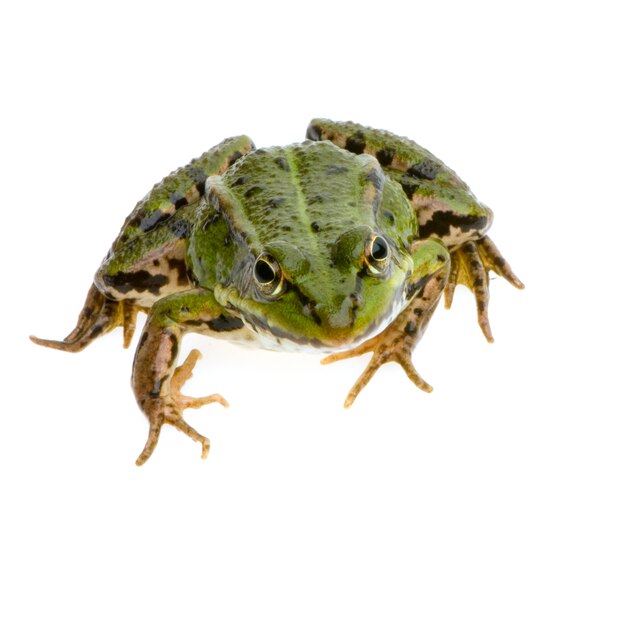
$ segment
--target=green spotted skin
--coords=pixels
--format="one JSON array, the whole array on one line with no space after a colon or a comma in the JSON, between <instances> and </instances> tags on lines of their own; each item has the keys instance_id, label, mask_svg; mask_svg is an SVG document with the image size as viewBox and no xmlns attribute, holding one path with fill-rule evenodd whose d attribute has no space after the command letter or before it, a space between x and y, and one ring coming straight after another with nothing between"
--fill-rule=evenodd
<instances>
[{"instance_id":1,"label":"green spotted skin","mask_svg":"<svg viewBox=\"0 0 626 626\"><path fill-rule=\"evenodd\" d=\"M223 173L237 160L254 148L253 142L246 135L227 139L169 175L156 185L136 206L125 222L95 278L95 285L107 296L114 299L131 299L141 306L150 306L156 298L174 293L191 285L185 262L185 243L189 236L192 221L205 191L206 179L210 176Z\"/></svg>"},{"instance_id":2,"label":"green spotted skin","mask_svg":"<svg viewBox=\"0 0 626 626\"><path fill-rule=\"evenodd\" d=\"M464 182L448 167L430 152L411 140L386 131L373 129L350 122L334 122L322 119L313 119L307 130L307 137L314 140L327 140L355 154L369 154L376 158L388 176L400 183L418 215L420 238L436 236L452 249L485 233L491 225L492 213L490 209L478 201Z\"/></svg>"},{"instance_id":3,"label":"green spotted skin","mask_svg":"<svg viewBox=\"0 0 626 626\"><path fill-rule=\"evenodd\" d=\"M222 173L240 157L255 147L253 143L246 135L227 139L181 168L173 172L156 185L137 205L126 221L118 238L111 247L114 253L126 246L132 241L153 230L176 213L180 209L198 202L204 193L206 180L208 176Z\"/></svg>"},{"instance_id":4,"label":"green spotted skin","mask_svg":"<svg viewBox=\"0 0 626 626\"><path fill-rule=\"evenodd\" d=\"M404 284L411 267L408 248L416 233L415 216L400 186L385 176L378 162L368 155L356 156L328 142L307 142L290 146L257 150L242 158L222 177L207 179L207 202L192 232L188 255L188 264L199 285L215 291L218 301L241 316L249 327L266 338L281 338L279 345L306 345L320 347L357 341L370 334L404 306ZM269 254L279 263L288 287L280 298L267 298L259 294L252 275L254 260L262 254ZM384 280L371 280L363 274L361 259L368 241L376 233L383 235L390 246L393 261Z\"/></svg>"},{"instance_id":5,"label":"green spotted skin","mask_svg":"<svg viewBox=\"0 0 626 626\"><path fill-rule=\"evenodd\" d=\"M416 372L411 356L442 296L449 307L456 284L465 284L475 294L478 322L487 340L492 341L487 312L490 270L497 272L518 288L524 287L486 234L493 213L476 199L466 184L439 159L409 139L353 123L313 119L303 143L258 149L246 135L229 138L163 179L133 209L96 274L75 327L63 341L30 338L39 345L76 353L100 336L122 325L125 348L131 343L139 311L148 314L135 354L131 384L139 407L149 420L149 436L136 462L140 466L153 454L163 424L172 425L201 445L203 458L209 452L209 441L183 420L183 411L212 403L228 404L218 393L194 399L180 392L200 355L195 349L178 365L183 335L192 332L277 350L314 350L327 353L324 363L372 352L371 360L348 394L344 406L349 407L380 366L394 360L414 384L426 392L433 388Z\"/></svg>"}]
</instances>

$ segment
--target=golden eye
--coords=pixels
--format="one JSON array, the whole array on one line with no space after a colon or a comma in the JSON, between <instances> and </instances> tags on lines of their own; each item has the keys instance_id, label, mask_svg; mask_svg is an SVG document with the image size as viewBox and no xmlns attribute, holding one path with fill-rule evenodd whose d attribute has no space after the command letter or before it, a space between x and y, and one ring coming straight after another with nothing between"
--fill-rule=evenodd
<instances>
[{"instance_id":1,"label":"golden eye","mask_svg":"<svg viewBox=\"0 0 626 626\"><path fill-rule=\"evenodd\" d=\"M278 263L270 256L266 254L262 254L256 259L253 272L257 287L260 293L266 296L276 297L282 293L284 284L283 273Z\"/></svg>"},{"instance_id":2,"label":"golden eye","mask_svg":"<svg viewBox=\"0 0 626 626\"><path fill-rule=\"evenodd\" d=\"M365 263L370 274L379 275L385 271L388 265L390 255L389 250L389 246L385 239L380 235L374 234L370 238L366 244L365 253Z\"/></svg>"}]
</instances>

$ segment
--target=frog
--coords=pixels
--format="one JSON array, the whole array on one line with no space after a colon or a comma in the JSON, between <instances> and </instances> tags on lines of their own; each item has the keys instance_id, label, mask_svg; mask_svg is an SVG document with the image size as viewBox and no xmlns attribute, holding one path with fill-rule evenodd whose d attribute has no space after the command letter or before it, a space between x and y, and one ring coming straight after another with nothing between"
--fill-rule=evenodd
<instances>
[{"instance_id":1,"label":"frog","mask_svg":"<svg viewBox=\"0 0 626 626\"><path fill-rule=\"evenodd\" d=\"M494 212L475 197L466 183L438 158L409 138L352 122L336 122L321 118L310 121L304 142L258 149L245 134L228 138L158 182L130 213L95 275L74 329L62 341L29 337L37 345L77 353L108 332L121 326L124 348L130 347L140 313L147 315L134 355L131 383L136 401L149 423L148 438L135 463L142 466L153 454L163 426L171 425L201 445L201 456L206 459L211 442L185 421L183 411L213 403L229 406L220 393L194 398L181 392L201 354L194 348L179 365L182 336L191 332L263 349L315 351L324 355L323 364L371 353L370 361L350 390L343 405L348 408L382 365L395 361L418 388L428 393L433 389L416 370L411 357L442 297L449 309L458 283L474 293L478 323L487 341L493 341L488 315L490 271L520 289L524 286L487 234Z\"/></svg>"}]
</instances>

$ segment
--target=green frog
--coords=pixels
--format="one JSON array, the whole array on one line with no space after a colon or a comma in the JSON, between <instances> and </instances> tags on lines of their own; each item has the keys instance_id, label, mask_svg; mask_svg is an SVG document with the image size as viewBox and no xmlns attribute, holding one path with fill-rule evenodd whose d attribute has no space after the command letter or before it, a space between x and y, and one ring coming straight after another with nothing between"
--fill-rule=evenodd
<instances>
[{"instance_id":1,"label":"green frog","mask_svg":"<svg viewBox=\"0 0 626 626\"><path fill-rule=\"evenodd\" d=\"M135 206L97 272L74 330L62 342L31 337L36 344L71 352L80 351L98 337L121 325L125 348L130 345L139 311L148 314L133 363L132 387L139 406L150 422L147 442L136 463L142 466L154 452L163 424L170 424L201 444L203 459L209 452L209 440L184 421L183 410L216 402L228 406L219 393L194 399L180 391L201 354L195 349L178 365L182 335L193 332L277 350L313 350L328 353L323 364L371 352L371 360L346 397L345 406L349 407L380 366L391 361L399 363L413 383L427 393L433 389L417 372L410 358L441 297L449 308L457 283L465 284L475 295L479 325L488 341L493 341L488 319L489 271L494 271L519 288L524 288L486 233L492 222L492 211L477 200L465 183L438 158L409 139L354 123L315 119L310 123L304 143L257 149L247 136L230 137L162 180Z\"/></svg>"}]
</instances>

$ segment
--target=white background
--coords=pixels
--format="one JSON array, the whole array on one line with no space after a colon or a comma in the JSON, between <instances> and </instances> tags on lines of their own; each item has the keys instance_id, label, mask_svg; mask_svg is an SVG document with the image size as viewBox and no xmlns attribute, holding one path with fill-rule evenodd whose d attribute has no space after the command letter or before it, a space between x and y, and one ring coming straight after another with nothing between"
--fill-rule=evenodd
<instances>
[{"instance_id":1,"label":"white background","mask_svg":"<svg viewBox=\"0 0 626 626\"><path fill-rule=\"evenodd\" d=\"M412 2L389 3L119 3L23 2L1 10L2 323L3 339L0 462L0 623L5 624L455 624L626 624L626 558L623 268L624 198L624 33L617 2ZM414 355L415 367L436 388L430 396L414 388L396 364L382 368L348 412L342 399L367 362L367 356L320 368L316 356L251 352L201 337L186 337L184 351L195 345L205 354L186 390L195 396L220 391L232 407L208 406L186 417L213 441L209 459L201 462L198 445L167 428L152 459L140 470L133 465L148 432L128 385L133 351L122 351L119 329L75 356L31 345L28 334L61 339L72 328L94 272L126 215L156 180L229 135L247 133L260 146L300 141L311 116L354 120L412 137L452 166L496 213L491 235L528 288L519 292L502 280L493 280L490 312L496 343L488 346L480 334L469 292L460 287L452 311L439 310Z\"/></svg>"}]
</instances>

